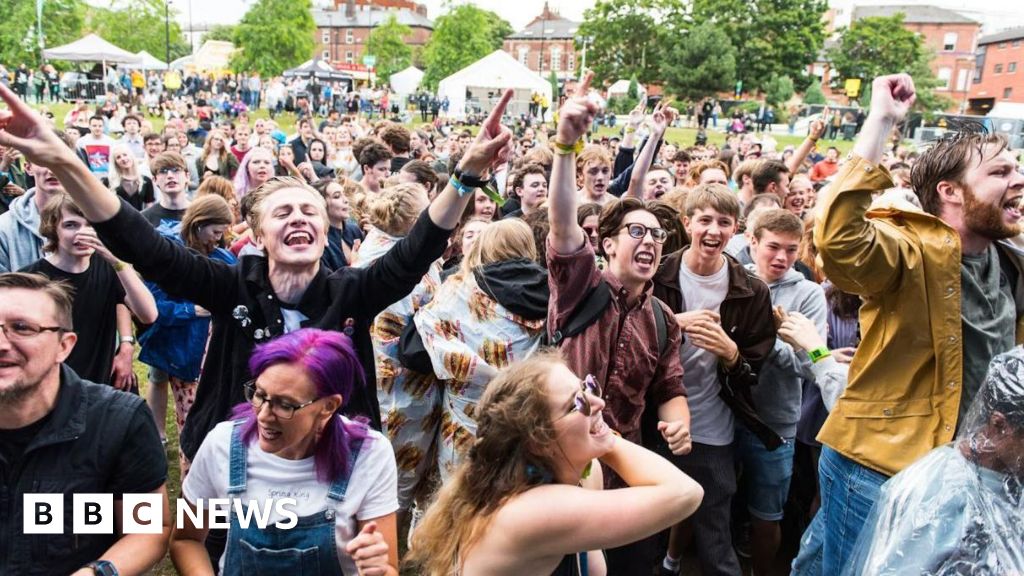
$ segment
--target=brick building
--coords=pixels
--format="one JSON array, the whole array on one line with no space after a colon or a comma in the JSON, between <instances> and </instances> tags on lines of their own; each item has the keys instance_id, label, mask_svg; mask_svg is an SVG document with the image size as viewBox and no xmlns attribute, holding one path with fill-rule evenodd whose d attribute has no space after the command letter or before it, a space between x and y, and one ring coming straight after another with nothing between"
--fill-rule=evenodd
<instances>
[{"instance_id":1,"label":"brick building","mask_svg":"<svg viewBox=\"0 0 1024 576\"><path fill-rule=\"evenodd\" d=\"M426 6L407 0L334 0L333 7L313 10L312 14L317 28L315 35L316 48L315 56L337 66L352 69L361 67L365 44L373 27L385 23L392 14L399 23L409 26L413 34L405 40L412 48L423 47L432 34L433 24L427 17Z\"/></svg>"},{"instance_id":2,"label":"brick building","mask_svg":"<svg viewBox=\"0 0 1024 576\"><path fill-rule=\"evenodd\" d=\"M956 104L955 109L966 108L968 93L974 73L975 53L981 26L979 22L954 11L927 5L855 6L852 17L854 21L871 16L892 16L898 13L904 14L904 27L922 37L925 46L933 52L934 56L930 68L941 84L934 90L936 94L951 98Z\"/></svg>"},{"instance_id":3,"label":"brick building","mask_svg":"<svg viewBox=\"0 0 1024 576\"><path fill-rule=\"evenodd\" d=\"M984 36L978 40L976 65L969 95L969 112L976 114L986 114L998 102L1024 103L1024 55L1024 26Z\"/></svg>"},{"instance_id":4,"label":"brick building","mask_svg":"<svg viewBox=\"0 0 1024 576\"><path fill-rule=\"evenodd\" d=\"M531 70L547 78L553 70L560 80L566 80L576 75L579 55L575 45L575 38L580 23L563 18L545 4L542 13L535 18L523 29L507 37L504 42L503 49Z\"/></svg>"}]
</instances>

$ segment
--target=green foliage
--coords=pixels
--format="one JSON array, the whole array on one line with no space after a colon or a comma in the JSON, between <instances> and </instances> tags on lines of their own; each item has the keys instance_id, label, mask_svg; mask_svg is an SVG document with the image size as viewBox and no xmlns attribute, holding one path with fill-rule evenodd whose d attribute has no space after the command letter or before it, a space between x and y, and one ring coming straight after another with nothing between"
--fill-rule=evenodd
<instances>
[{"instance_id":1,"label":"green foliage","mask_svg":"<svg viewBox=\"0 0 1024 576\"><path fill-rule=\"evenodd\" d=\"M725 34L709 21L680 36L670 47L669 54L662 66L662 74L669 91L684 99L697 100L721 91L728 91L733 88L736 75L736 51Z\"/></svg>"},{"instance_id":2,"label":"green foliage","mask_svg":"<svg viewBox=\"0 0 1024 576\"><path fill-rule=\"evenodd\" d=\"M143 50L162 60L167 59L168 39L165 23L169 22L169 37L170 61L188 54L191 49L184 37L175 17L177 12L172 8L165 19L165 4L163 0L121 0L112 4L110 8L90 7L87 15L86 28L121 48L133 53Z\"/></svg>"},{"instance_id":3,"label":"green foliage","mask_svg":"<svg viewBox=\"0 0 1024 576\"><path fill-rule=\"evenodd\" d=\"M558 78L556 72L552 70L549 77L549 82L551 86L552 92L552 99L554 103L553 106L557 106L559 100L560 92Z\"/></svg>"},{"instance_id":4,"label":"green foliage","mask_svg":"<svg viewBox=\"0 0 1024 576\"><path fill-rule=\"evenodd\" d=\"M393 13L384 24L376 26L370 33L364 48L363 55L371 54L376 57L375 70L377 77L386 81L391 75L408 67L412 61L412 50L405 39L412 35L412 28L398 22L396 17Z\"/></svg>"},{"instance_id":5,"label":"green foliage","mask_svg":"<svg viewBox=\"0 0 1024 576\"><path fill-rule=\"evenodd\" d=\"M639 99L639 93L638 80L635 74L630 77L630 81L627 90L627 96L632 99L637 100Z\"/></svg>"},{"instance_id":6,"label":"green foliage","mask_svg":"<svg viewBox=\"0 0 1024 576\"><path fill-rule=\"evenodd\" d=\"M235 25L217 24L210 27L206 33L201 37L200 46L205 42L209 40L220 41L235 42L235 36L237 27Z\"/></svg>"},{"instance_id":7,"label":"green foliage","mask_svg":"<svg viewBox=\"0 0 1024 576\"><path fill-rule=\"evenodd\" d=\"M277 76L287 69L298 65L311 58L315 48L314 35L316 28L311 12L311 0L258 0L242 18L236 29L236 44L239 49L232 57L231 66L234 70L259 72L263 77Z\"/></svg>"},{"instance_id":8,"label":"green foliage","mask_svg":"<svg viewBox=\"0 0 1024 576\"><path fill-rule=\"evenodd\" d=\"M805 92L803 98L803 103L809 105L823 105L827 103L825 96L821 87L820 82L814 80L810 85Z\"/></svg>"},{"instance_id":9,"label":"green foliage","mask_svg":"<svg viewBox=\"0 0 1024 576\"><path fill-rule=\"evenodd\" d=\"M728 37L732 46L736 48L736 80L742 80L745 91L764 90L771 79L778 76L800 77L817 58L825 37L823 16L828 8L826 0L692 0L692 20L697 23L711 23Z\"/></svg>"},{"instance_id":10,"label":"green foliage","mask_svg":"<svg viewBox=\"0 0 1024 576\"><path fill-rule=\"evenodd\" d=\"M593 42L588 45L588 63L595 73L595 85L635 75L644 84L662 81L660 69L667 41L675 34L676 27L682 20L683 0L598 0L594 6L584 12L584 20L578 29L578 35L593 37Z\"/></svg>"},{"instance_id":11,"label":"green foliage","mask_svg":"<svg viewBox=\"0 0 1024 576\"><path fill-rule=\"evenodd\" d=\"M12 70L23 62L33 68L39 64L40 55L37 31L36 2L32 0L0 0L0 13L3 23L0 27L0 61ZM47 0L43 6L43 34L46 47L56 47L79 39L82 35L82 29L86 7L82 0Z\"/></svg>"},{"instance_id":12,"label":"green foliage","mask_svg":"<svg viewBox=\"0 0 1024 576\"><path fill-rule=\"evenodd\" d=\"M841 30L838 45L828 52L838 80L857 78L862 79L862 87L866 89L876 76L905 71L913 77L917 94L915 109L929 111L948 108L949 100L934 94L934 89L939 83L932 73L929 64L933 56L918 35L903 26L903 13L888 17L870 17L855 21L850 27ZM866 104L867 100L861 96L860 100Z\"/></svg>"},{"instance_id":13,"label":"green foliage","mask_svg":"<svg viewBox=\"0 0 1024 576\"><path fill-rule=\"evenodd\" d=\"M423 84L433 91L442 79L501 48L505 36L512 33L512 26L493 12L481 9L469 3L451 7L447 14L441 16L434 21L434 30L424 50L423 59L426 67Z\"/></svg>"},{"instance_id":14,"label":"green foliage","mask_svg":"<svg viewBox=\"0 0 1024 576\"><path fill-rule=\"evenodd\" d=\"M776 76L770 80L765 90L767 102L774 107L778 107L785 104L794 95L794 87L792 79L787 76Z\"/></svg>"}]
</instances>

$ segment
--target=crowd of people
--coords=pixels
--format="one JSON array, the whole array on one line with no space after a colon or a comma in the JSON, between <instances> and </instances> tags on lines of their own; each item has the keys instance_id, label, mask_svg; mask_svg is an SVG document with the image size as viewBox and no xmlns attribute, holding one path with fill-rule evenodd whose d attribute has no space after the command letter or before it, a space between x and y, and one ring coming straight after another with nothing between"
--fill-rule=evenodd
<instances>
[{"instance_id":1,"label":"crowd of people","mask_svg":"<svg viewBox=\"0 0 1024 576\"><path fill-rule=\"evenodd\" d=\"M2 574L142 574L168 555L181 574L450 574L673 575L697 566L704 575L771 574L1006 574L1024 571L1024 347L1024 238L1020 224L1024 171L1002 136L969 130L954 132L918 151L902 145L898 128L915 101L913 81L903 74L878 78L852 153L821 146L834 118L827 109L798 146L782 148L742 130L721 145L674 142L669 131L681 114L665 102L633 109L616 137L597 137L589 74L561 104L554 124L507 116L507 90L476 132L437 122L408 125L354 110L308 108L287 135L274 119L190 102L157 130L135 101L108 100L97 111L76 106L61 126L0 85L0 308L0 563ZM72 493L158 495L165 504L164 527L156 534L76 534L68 513L62 535L25 535L23 494ZM296 500L297 526L254 527L232 512L227 529L209 529L211 498L235 498L250 504L285 497ZM169 458L178 460L186 522L174 526L167 499ZM179 454L165 451L169 403L179 431ZM131 364L135 357L147 366L144 399ZM716 102L700 105L700 123L717 122ZM425 121L433 102L419 97L411 104Z\"/></svg>"}]
</instances>

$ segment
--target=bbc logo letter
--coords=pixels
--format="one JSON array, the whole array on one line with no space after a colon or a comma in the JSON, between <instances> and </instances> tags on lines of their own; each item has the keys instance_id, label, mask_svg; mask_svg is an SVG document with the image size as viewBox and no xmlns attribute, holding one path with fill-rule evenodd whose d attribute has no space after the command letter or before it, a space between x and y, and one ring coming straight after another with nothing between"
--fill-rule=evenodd
<instances>
[{"instance_id":1,"label":"bbc logo letter","mask_svg":"<svg viewBox=\"0 0 1024 576\"><path fill-rule=\"evenodd\" d=\"M114 534L115 504L112 494L72 494L72 534ZM161 494L124 494L120 504L122 515L122 529L124 534L160 534L163 529L163 503ZM23 494L24 511L23 534L62 534L64 530L64 494Z\"/></svg>"}]
</instances>

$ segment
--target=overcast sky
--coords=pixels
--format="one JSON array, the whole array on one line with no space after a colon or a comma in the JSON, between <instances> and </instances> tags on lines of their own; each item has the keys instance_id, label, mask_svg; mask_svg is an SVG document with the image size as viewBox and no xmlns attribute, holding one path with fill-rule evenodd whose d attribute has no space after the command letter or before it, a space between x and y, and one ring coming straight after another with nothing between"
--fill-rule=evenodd
<instances>
[{"instance_id":1,"label":"overcast sky","mask_svg":"<svg viewBox=\"0 0 1024 576\"><path fill-rule=\"evenodd\" d=\"M1021 0L858 0L856 4L930 4L965 11L970 16L980 20L985 24L985 32L996 31L1007 27L1024 25L1024 11ZM183 27L187 29L190 3L193 11L192 18L194 23L235 23L255 0L218 0L214 1L190 0L170 0L172 6L178 10ZM516 30L520 29L541 12L545 0L453 0L453 3L471 3L496 12L511 23ZM584 10L594 5L595 0L548 0L551 8L568 18L581 21ZM440 14L444 0L418 0L427 5L429 15L432 19ZM88 0L95 5L109 5L107 0ZM316 5L325 0L313 0Z\"/></svg>"}]
</instances>

